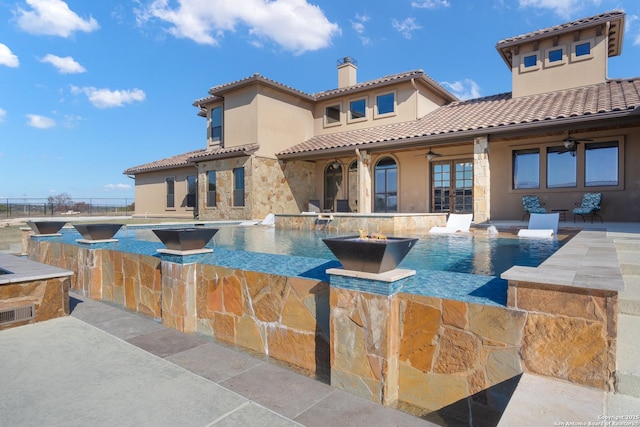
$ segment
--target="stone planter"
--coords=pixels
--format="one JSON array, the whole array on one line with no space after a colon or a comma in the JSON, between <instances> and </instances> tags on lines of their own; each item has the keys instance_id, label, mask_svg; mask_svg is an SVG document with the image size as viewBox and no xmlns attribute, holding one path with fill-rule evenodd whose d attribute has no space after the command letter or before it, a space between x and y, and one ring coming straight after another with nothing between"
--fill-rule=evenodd
<instances>
[{"instance_id":1,"label":"stone planter","mask_svg":"<svg viewBox=\"0 0 640 427\"><path fill-rule=\"evenodd\" d=\"M59 234L60 229L66 224L66 221L27 221L27 225L33 230L36 235L54 235Z\"/></svg>"},{"instance_id":2,"label":"stone planter","mask_svg":"<svg viewBox=\"0 0 640 427\"><path fill-rule=\"evenodd\" d=\"M80 239L88 242L105 241L117 241L117 239L113 239L113 236L119 231L123 224L73 224L74 228L82 235L84 239Z\"/></svg>"},{"instance_id":3,"label":"stone planter","mask_svg":"<svg viewBox=\"0 0 640 427\"><path fill-rule=\"evenodd\" d=\"M341 263L344 269L378 274L395 269L419 239L413 238L401 238L391 237L384 239L380 239L362 238L358 236L340 237L323 239L323 241Z\"/></svg>"},{"instance_id":4,"label":"stone planter","mask_svg":"<svg viewBox=\"0 0 640 427\"><path fill-rule=\"evenodd\" d=\"M205 248L205 246L219 230L215 228L199 227L197 228L154 229L152 230L156 235L165 245L168 250L157 250L160 252L183 254L210 252L213 250Z\"/></svg>"}]
</instances>

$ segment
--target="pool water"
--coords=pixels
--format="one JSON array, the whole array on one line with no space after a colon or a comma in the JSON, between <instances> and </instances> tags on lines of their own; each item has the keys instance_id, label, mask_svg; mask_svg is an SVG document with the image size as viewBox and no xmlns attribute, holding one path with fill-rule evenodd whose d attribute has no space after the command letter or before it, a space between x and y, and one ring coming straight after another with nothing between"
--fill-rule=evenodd
<instances>
[{"instance_id":1,"label":"pool water","mask_svg":"<svg viewBox=\"0 0 640 427\"><path fill-rule=\"evenodd\" d=\"M460 235L414 235L410 233L403 237L419 237L418 241L398 267L407 269L443 271L493 276L499 277L501 273L515 265L536 267L559 249L563 242L557 239L521 239L514 235L502 233L496 236L477 231L473 233ZM334 233L326 231L309 231L278 229L260 226L220 226L219 230L207 247L262 253L335 260L335 257L322 240L323 238L349 235L358 233ZM135 230L135 237L139 239L157 241L156 237L148 230Z\"/></svg>"}]
</instances>

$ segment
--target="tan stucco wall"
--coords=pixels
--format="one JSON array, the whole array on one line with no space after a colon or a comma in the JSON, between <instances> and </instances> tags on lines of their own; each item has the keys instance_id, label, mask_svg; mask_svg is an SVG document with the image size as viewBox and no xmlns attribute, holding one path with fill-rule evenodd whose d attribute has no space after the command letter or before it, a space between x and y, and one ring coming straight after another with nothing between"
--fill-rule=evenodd
<instances>
[{"instance_id":1,"label":"tan stucco wall","mask_svg":"<svg viewBox=\"0 0 640 427\"><path fill-rule=\"evenodd\" d=\"M196 175L198 170L194 167L184 167L175 169L136 174L135 185L135 211L134 215L140 217L193 217L193 208L187 208L186 203L187 187L186 176L191 175ZM175 183L174 189L175 193L175 208L166 208L166 186L165 179L168 177L175 177Z\"/></svg>"},{"instance_id":2,"label":"tan stucco wall","mask_svg":"<svg viewBox=\"0 0 640 427\"><path fill-rule=\"evenodd\" d=\"M556 48L563 47L564 61L562 65L549 66L545 64L546 50L554 47L553 39L541 40L538 47L531 43L520 46L519 53L513 56L512 65L512 91L514 97L519 97L600 83L604 82L607 76L607 63L608 55L605 35L597 36L594 28L580 33L580 43L587 41L592 41L592 57L588 59L576 60L571 60L572 45L574 41L574 34L568 34L559 38ZM538 52L539 69L531 71L523 71L520 66L525 57L532 54L532 52Z\"/></svg>"},{"instance_id":3,"label":"tan stucco wall","mask_svg":"<svg viewBox=\"0 0 640 427\"><path fill-rule=\"evenodd\" d=\"M539 189L512 190L512 150L534 147L544 147L558 144L565 136L559 136L535 139L523 139L490 143L491 187L491 219L497 220L508 219L521 219L523 215L522 196L528 194L538 195L547 209L572 209L581 202L583 193L588 192L603 192L603 198L601 214L605 221L640 221L640 170L635 159L640 158L640 127L636 127L580 134L580 137L598 140L604 140L622 137L624 147L621 151L621 167L624 173L620 188L604 187L584 187L584 168L580 161L584 157L578 156L577 169L577 188L546 189L545 162L544 149L541 149L540 162L540 178L541 184ZM566 221L573 222L573 216L569 211ZM577 222L583 221L578 217Z\"/></svg>"}]
</instances>

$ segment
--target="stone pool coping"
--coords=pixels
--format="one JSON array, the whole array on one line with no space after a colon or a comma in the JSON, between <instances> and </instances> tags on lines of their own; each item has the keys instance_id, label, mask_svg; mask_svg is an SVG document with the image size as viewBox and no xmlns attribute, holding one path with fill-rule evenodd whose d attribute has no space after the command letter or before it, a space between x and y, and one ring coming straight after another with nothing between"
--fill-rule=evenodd
<instances>
[{"instance_id":1,"label":"stone pool coping","mask_svg":"<svg viewBox=\"0 0 640 427\"><path fill-rule=\"evenodd\" d=\"M576 288L603 291L622 292L625 287L617 256L614 238L609 236L606 231L591 231L583 230L561 247L550 257L537 267L531 267L515 266L503 273L500 277L509 281L520 282L532 282L563 287L567 289Z\"/></svg>"},{"instance_id":2,"label":"stone pool coping","mask_svg":"<svg viewBox=\"0 0 640 427\"><path fill-rule=\"evenodd\" d=\"M40 263L9 254L0 253L0 267L10 274L0 274L0 285L34 281L71 276L73 276L74 272L45 264Z\"/></svg>"}]
</instances>

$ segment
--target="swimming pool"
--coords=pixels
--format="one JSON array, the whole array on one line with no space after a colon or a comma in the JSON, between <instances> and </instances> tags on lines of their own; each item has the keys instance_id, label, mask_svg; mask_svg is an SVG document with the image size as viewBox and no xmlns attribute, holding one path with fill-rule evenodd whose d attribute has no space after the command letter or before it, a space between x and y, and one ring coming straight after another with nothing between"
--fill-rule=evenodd
<instances>
[{"instance_id":1,"label":"swimming pool","mask_svg":"<svg viewBox=\"0 0 640 427\"><path fill-rule=\"evenodd\" d=\"M501 273L515 265L536 267L561 247L563 241L556 239L520 239L516 236L507 234L491 235L478 231L474 233L459 235L415 235L408 233L407 237L419 237L418 241L398 267L407 269L443 271L493 276L499 277ZM218 232L207 246L221 249L314 258L329 260L335 260L334 256L321 239L327 237L345 236L344 232L339 234L326 231L308 231L281 229L259 226L220 226ZM128 228L133 237L143 240L158 241L150 229L138 229Z\"/></svg>"}]
</instances>

